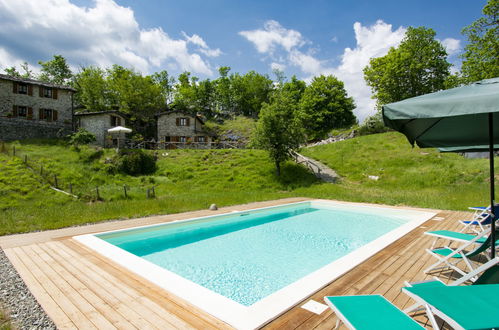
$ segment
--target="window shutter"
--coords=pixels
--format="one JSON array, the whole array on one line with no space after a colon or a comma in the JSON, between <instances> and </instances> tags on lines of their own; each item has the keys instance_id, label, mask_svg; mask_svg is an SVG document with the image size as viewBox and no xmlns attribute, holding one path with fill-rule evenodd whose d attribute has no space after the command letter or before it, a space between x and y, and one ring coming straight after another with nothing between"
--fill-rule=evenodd
<instances>
[{"instance_id":1,"label":"window shutter","mask_svg":"<svg viewBox=\"0 0 499 330\"><path fill-rule=\"evenodd\" d=\"M186 118L186 126L190 126L190 118Z\"/></svg>"},{"instance_id":2,"label":"window shutter","mask_svg":"<svg viewBox=\"0 0 499 330\"><path fill-rule=\"evenodd\" d=\"M52 93L53 99L57 99L58 97L58 89L56 88L52 88Z\"/></svg>"},{"instance_id":3,"label":"window shutter","mask_svg":"<svg viewBox=\"0 0 499 330\"><path fill-rule=\"evenodd\" d=\"M33 85L28 85L28 94L29 96L33 96Z\"/></svg>"},{"instance_id":4,"label":"window shutter","mask_svg":"<svg viewBox=\"0 0 499 330\"><path fill-rule=\"evenodd\" d=\"M176 126L180 126L180 118L176 118Z\"/></svg>"},{"instance_id":5,"label":"window shutter","mask_svg":"<svg viewBox=\"0 0 499 330\"><path fill-rule=\"evenodd\" d=\"M32 107L28 107L27 119L30 120L34 119L33 118L33 109Z\"/></svg>"},{"instance_id":6,"label":"window shutter","mask_svg":"<svg viewBox=\"0 0 499 330\"><path fill-rule=\"evenodd\" d=\"M13 93L18 93L18 86L17 82L13 82Z\"/></svg>"},{"instance_id":7,"label":"window shutter","mask_svg":"<svg viewBox=\"0 0 499 330\"><path fill-rule=\"evenodd\" d=\"M39 111L39 119L42 120L44 119L44 113L43 109L40 108Z\"/></svg>"},{"instance_id":8,"label":"window shutter","mask_svg":"<svg viewBox=\"0 0 499 330\"><path fill-rule=\"evenodd\" d=\"M121 126L121 118L119 117L117 117L117 126Z\"/></svg>"},{"instance_id":9,"label":"window shutter","mask_svg":"<svg viewBox=\"0 0 499 330\"><path fill-rule=\"evenodd\" d=\"M53 121L57 121L58 119L58 111L54 110L52 111L53 113Z\"/></svg>"},{"instance_id":10,"label":"window shutter","mask_svg":"<svg viewBox=\"0 0 499 330\"><path fill-rule=\"evenodd\" d=\"M18 113L17 107L15 104L13 107L13 114L12 112L13 116L13 117L17 117Z\"/></svg>"},{"instance_id":11,"label":"window shutter","mask_svg":"<svg viewBox=\"0 0 499 330\"><path fill-rule=\"evenodd\" d=\"M110 126L113 127L114 125L113 118L112 114L109 118L110 122Z\"/></svg>"},{"instance_id":12,"label":"window shutter","mask_svg":"<svg viewBox=\"0 0 499 330\"><path fill-rule=\"evenodd\" d=\"M42 86L38 86L39 93L39 97L43 97L43 91L44 87Z\"/></svg>"}]
</instances>

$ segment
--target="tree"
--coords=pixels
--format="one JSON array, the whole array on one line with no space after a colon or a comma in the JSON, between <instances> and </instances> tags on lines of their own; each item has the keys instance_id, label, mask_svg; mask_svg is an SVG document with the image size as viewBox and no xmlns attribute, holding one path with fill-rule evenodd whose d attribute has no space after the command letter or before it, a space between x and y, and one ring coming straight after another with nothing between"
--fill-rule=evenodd
<instances>
[{"instance_id":1,"label":"tree","mask_svg":"<svg viewBox=\"0 0 499 330\"><path fill-rule=\"evenodd\" d=\"M29 68L29 64L27 62L23 62L20 66L24 73L20 73L15 66L13 66L9 68L4 69L4 72L8 75L15 77L21 78L25 78L29 79L34 78L33 71Z\"/></svg>"},{"instance_id":2,"label":"tree","mask_svg":"<svg viewBox=\"0 0 499 330\"><path fill-rule=\"evenodd\" d=\"M437 91L445 88L444 84L448 75L451 64L447 60L447 54L443 45L435 39L435 31L424 27L414 28L410 26L398 48L391 48L386 56L371 59L369 64L364 70L364 78L371 89L374 97L377 101L378 108L384 104L399 101L408 98Z\"/></svg>"},{"instance_id":3,"label":"tree","mask_svg":"<svg viewBox=\"0 0 499 330\"><path fill-rule=\"evenodd\" d=\"M75 95L75 99L77 103L85 107L86 110L91 112L112 110L112 105L109 96L110 92L108 84L106 80L106 72L100 68L91 66L82 69L79 73L75 75L74 86L77 91Z\"/></svg>"},{"instance_id":4,"label":"tree","mask_svg":"<svg viewBox=\"0 0 499 330\"><path fill-rule=\"evenodd\" d=\"M260 74L254 71L250 71L244 75L235 74L231 78L231 85L233 94L234 106L235 106L234 110L235 114L242 115L254 118L257 118L264 102L269 102L269 97L273 87L273 82L268 76Z\"/></svg>"},{"instance_id":5,"label":"tree","mask_svg":"<svg viewBox=\"0 0 499 330\"><path fill-rule=\"evenodd\" d=\"M161 71L153 74L152 77L156 84L157 84L161 87L164 99L165 99L165 104L169 104L169 103L173 102L174 92L175 78L170 76L166 70Z\"/></svg>"},{"instance_id":6,"label":"tree","mask_svg":"<svg viewBox=\"0 0 499 330\"><path fill-rule=\"evenodd\" d=\"M269 152L270 157L275 163L277 176L280 176L281 170L281 163L290 157L290 151L297 148L304 140L304 136L300 118L298 116L297 105L289 94L282 90L278 90L272 97L270 103L264 103L257 124L255 135L255 144Z\"/></svg>"},{"instance_id":7,"label":"tree","mask_svg":"<svg viewBox=\"0 0 499 330\"><path fill-rule=\"evenodd\" d=\"M40 61L38 62L41 66L41 73L37 79L48 82L59 85L68 85L73 75L64 57L60 55L54 55L52 60L45 62Z\"/></svg>"},{"instance_id":8,"label":"tree","mask_svg":"<svg viewBox=\"0 0 499 330\"><path fill-rule=\"evenodd\" d=\"M290 81L284 83L283 86L283 90L288 93L293 100L298 104L300 102L304 92L305 92L306 87L306 83L304 81L300 80L294 75L293 75Z\"/></svg>"},{"instance_id":9,"label":"tree","mask_svg":"<svg viewBox=\"0 0 499 330\"><path fill-rule=\"evenodd\" d=\"M464 82L472 82L484 79L498 77L499 73L499 0L489 0L482 11L485 16L480 18L462 30L462 32L468 39L468 43L465 47L465 51L462 56L463 60L461 70Z\"/></svg>"},{"instance_id":10,"label":"tree","mask_svg":"<svg viewBox=\"0 0 499 330\"><path fill-rule=\"evenodd\" d=\"M146 122L154 119L154 115L163 107L165 103L162 87L155 83L153 77L149 76L143 76L139 73L133 70L117 65L113 65L112 69L107 69L107 84L109 91L108 102L114 107L119 109L126 114L130 115L132 120L142 121Z\"/></svg>"},{"instance_id":11,"label":"tree","mask_svg":"<svg viewBox=\"0 0 499 330\"><path fill-rule=\"evenodd\" d=\"M220 77L215 80L214 83L215 94L216 112L222 117L227 117L234 114L234 101L231 78L228 75L231 68L226 66L221 66L219 70Z\"/></svg>"},{"instance_id":12,"label":"tree","mask_svg":"<svg viewBox=\"0 0 499 330\"><path fill-rule=\"evenodd\" d=\"M328 76L322 75L313 79L310 85L306 87L300 102L300 110L306 134L309 140L324 138L330 130L349 126L355 123L356 119L353 113L355 106L353 99L348 96L343 83L335 77L331 75Z\"/></svg>"}]
</instances>

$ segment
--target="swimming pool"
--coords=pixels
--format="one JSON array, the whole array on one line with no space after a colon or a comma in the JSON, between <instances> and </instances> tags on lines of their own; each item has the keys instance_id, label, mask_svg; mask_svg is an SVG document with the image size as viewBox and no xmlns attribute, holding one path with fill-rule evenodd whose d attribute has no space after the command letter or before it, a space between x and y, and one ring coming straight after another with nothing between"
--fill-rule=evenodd
<instances>
[{"instance_id":1,"label":"swimming pool","mask_svg":"<svg viewBox=\"0 0 499 330\"><path fill-rule=\"evenodd\" d=\"M267 322L308 296L433 216L435 213L379 207L369 207L356 204L324 201L313 201L187 220L164 224L75 237L81 242L120 264L237 328L255 328Z\"/></svg>"}]
</instances>

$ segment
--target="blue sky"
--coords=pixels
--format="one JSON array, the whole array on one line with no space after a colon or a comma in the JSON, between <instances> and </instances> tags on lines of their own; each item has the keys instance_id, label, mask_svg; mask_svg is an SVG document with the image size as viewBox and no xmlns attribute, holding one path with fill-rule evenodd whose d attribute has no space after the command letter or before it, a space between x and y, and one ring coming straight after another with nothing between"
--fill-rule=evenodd
<instances>
[{"instance_id":1,"label":"blue sky","mask_svg":"<svg viewBox=\"0 0 499 330\"><path fill-rule=\"evenodd\" d=\"M284 70L286 77L296 76L307 81L320 74L333 74L343 81L348 92L355 99L357 106L355 112L360 121L374 112L374 102L370 97L370 91L363 81L362 70L371 57L384 56L389 48L399 44L408 26L424 26L432 28L437 32L437 38L447 47L450 62L458 66L465 39L459 31L479 17L486 0L353 1L325 0L300 1L266 0L243 1L215 0L175 1L157 0L0 0L0 70L27 61L36 69L38 60L48 60L55 54L64 55L74 70L89 65L107 67L115 63L134 68L144 73L166 70L175 76L185 70L201 78L216 79L219 66L230 66L233 72L243 73L252 70L272 76L272 68Z\"/></svg>"}]
</instances>

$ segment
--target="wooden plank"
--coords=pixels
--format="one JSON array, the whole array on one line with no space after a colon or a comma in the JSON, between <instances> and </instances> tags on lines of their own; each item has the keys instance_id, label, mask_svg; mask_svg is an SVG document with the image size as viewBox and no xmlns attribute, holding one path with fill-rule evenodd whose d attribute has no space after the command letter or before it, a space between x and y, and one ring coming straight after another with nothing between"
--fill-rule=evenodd
<instances>
[{"instance_id":1,"label":"wooden plank","mask_svg":"<svg viewBox=\"0 0 499 330\"><path fill-rule=\"evenodd\" d=\"M77 329L75 325L66 314L46 291L41 284L31 272L30 270L18 256L14 251L14 249L6 249L4 252L17 271L20 276L33 295L53 322L54 322L59 329Z\"/></svg>"},{"instance_id":2,"label":"wooden plank","mask_svg":"<svg viewBox=\"0 0 499 330\"><path fill-rule=\"evenodd\" d=\"M114 326L119 329L138 329L122 315L116 312L116 307L108 303L108 300L102 298L102 294L106 292L100 288L94 291L92 288L96 284L89 286L81 280L81 274L70 267L65 259L60 256L57 252L53 251L47 246L49 243L35 245L34 250L41 256L46 256L45 260L49 266L67 281L70 286L75 290L93 306L97 312L101 314L105 318Z\"/></svg>"},{"instance_id":3,"label":"wooden plank","mask_svg":"<svg viewBox=\"0 0 499 330\"><path fill-rule=\"evenodd\" d=\"M116 311L120 314L138 329L160 329L147 320L139 313L144 307L133 298L125 294L120 286L115 284L120 280L115 278L115 281L109 281L102 277L93 269L81 262L80 258L75 257L67 253L67 246L58 242L47 242L44 247L49 251L64 260L66 269L79 279L80 281L97 294Z\"/></svg>"},{"instance_id":4,"label":"wooden plank","mask_svg":"<svg viewBox=\"0 0 499 330\"><path fill-rule=\"evenodd\" d=\"M73 303L76 308L98 329L106 328L109 329L116 329L111 322L105 318L83 297L81 293L74 289L68 281L73 280L70 278L65 278L64 274L60 274L51 267L53 266L49 264L50 258L45 254L35 245L31 245L29 246L21 247L26 254L31 257L32 260L36 260L36 263L39 268L60 290L65 297Z\"/></svg>"},{"instance_id":5,"label":"wooden plank","mask_svg":"<svg viewBox=\"0 0 499 330\"><path fill-rule=\"evenodd\" d=\"M189 324L181 319L172 314L169 310L162 307L140 293L138 289L143 284L139 283L134 283L134 286L131 286L126 283L127 274L125 273L111 274L100 265L96 265L88 260L88 256L83 257L77 254L74 250L67 248L65 251L73 256L72 257L82 262L88 270L100 277L105 281L109 283L113 283L115 294L119 294L121 299L144 318L157 327L162 328L190 328ZM63 245L67 246L65 241Z\"/></svg>"},{"instance_id":6,"label":"wooden plank","mask_svg":"<svg viewBox=\"0 0 499 330\"><path fill-rule=\"evenodd\" d=\"M100 274L104 276L118 278L122 284L123 289L136 300L153 312L161 311L158 315L172 322L179 322L183 323L177 327L191 326L195 328L221 328L203 320L203 316L197 315L197 308L183 308L178 305L178 300L172 300L173 295L168 295L164 290L156 286L151 286L145 279L139 278L125 269L113 263L109 263L105 258L100 256L71 240L66 240L63 243L71 248L73 252L84 256L87 262L91 262L96 271L101 270ZM212 323L222 323L218 320ZM104 274L102 270L105 270Z\"/></svg>"},{"instance_id":7,"label":"wooden plank","mask_svg":"<svg viewBox=\"0 0 499 330\"><path fill-rule=\"evenodd\" d=\"M41 285L45 292L47 292L58 305L71 320L73 324L79 328L83 326L89 329L96 329L93 323L88 320L88 319L59 288L58 286L54 284L50 278L38 267L38 263L31 259L31 257L20 247L13 248L13 249L18 257L23 260L24 263Z\"/></svg>"}]
</instances>

